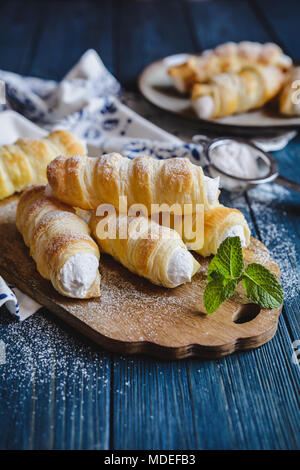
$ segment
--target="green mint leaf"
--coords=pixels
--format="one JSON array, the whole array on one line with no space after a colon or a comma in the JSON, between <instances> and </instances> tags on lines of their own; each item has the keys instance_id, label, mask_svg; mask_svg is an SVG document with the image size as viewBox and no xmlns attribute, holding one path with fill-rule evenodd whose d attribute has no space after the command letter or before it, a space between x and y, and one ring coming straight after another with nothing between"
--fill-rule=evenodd
<instances>
[{"instance_id":1,"label":"green mint leaf","mask_svg":"<svg viewBox=\"0 0 300 470\"><path fill-rule=\"evenodd\" d=\"M211 272L216 271L221 273L224 277L232 279L240 278L244 267L241 242L239 237L227 237L221 244L218 249L216 254L210 263L208 270L207 278L209 281L212 280Z\"/></svg>"},{"instance_id":2,"label":"green mint leaf","mask_svg":"<svg viewBox=\"0 0 300 470\"><path fill-rule=\"evenodd\" d=\"M248 265L244 272L242 280L248 298L252 301L260 305L264 308L275 308L280 306L283 301L283 292L282 287L276 278L267 268L260 264L256 263L253 263Z\"/></svg>"},{"instance_id":3,"label":"green mint leaf","mask_svg":"<svg viewBox=\"0 0 300 470\"><path fill-rule=\"evenodd\" d=\"M226 278L221 272L217 271L211 271L211 272L208 279L210 281L220 281L222 284L226 279Z\"/></svg>"},{"instance_id":4,"label":"green mint leaf","mask_svg":"<svg viewBox=\"0 0 300 470\"><path fill-rule=\"evenodd\" d=\"M233 295L238 284L240 280L241 279L233 279L235 280L231 280L227 281L225 285L224 286L224 292L225 300L232 296Z\"/></svg>"},{"instance_id":5,"label":"green mint leaf","mask_svg":"<svg viewBox=\"0 0 300 470\"><path fill-rule=\"evenodd\" d=\"M204 305L206 310L208 314L215 312L222 303L227 299L232 296L235 290L239 280L226 279L221 273L214 271L212 274L213 281L212 279L207 285L204 292Z\"/></svg>"},{"instance_id":6,"label":"green mint leaf","mask_svg":"<svg viewBox=\"0 0 300 470\"><path fill-rule=\"evenodd\" d=\"M224 302L223 290L223 286L217 281L212 281L207 284L207 285L204 292L204 305L207 313L210 314L216 311L220 305Z\"/></svg>"}]
</instances>

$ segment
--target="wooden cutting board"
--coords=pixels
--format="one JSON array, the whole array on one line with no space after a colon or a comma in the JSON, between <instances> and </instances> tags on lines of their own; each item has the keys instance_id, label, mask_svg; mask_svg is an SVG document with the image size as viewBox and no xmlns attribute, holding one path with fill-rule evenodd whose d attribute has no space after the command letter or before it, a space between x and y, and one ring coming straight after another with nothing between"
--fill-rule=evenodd
<instances>
[{"instance_id":1,"label":"wooden cutting board","mask_svg":"<svg viewBox=\"0 0 300 470\"><path fill-rule=\"evenodd\" d=\"M232 353L237 350L244 350L258 347L270 340L276 332L281 307L273 310L261 309L256 304L250 304L240 285L235 295L227 301L213 315L206 315L203 305L203 293L209 259L198 258L201 264L201 271L193 278L193 282L174 289L168 289L152 285L150 282L132 274L107 255L101 256L101 298L91 300L74 300L63 297L55 291L50 282L42 278L36 270L34 261L29 257L29 252L15 226L15 214L18 197L14 196L0 203L0 274L9 282L15 285L51 311L60 318L103 347L112 351L127 354L141 353L166 358L178 359L193 356L208 358L218 358ZM261 262L279 278L279 268L270 257L267 249L262 243L252 238L250 247L244 251L245 262Z\"/></svg>"}]
</instances>

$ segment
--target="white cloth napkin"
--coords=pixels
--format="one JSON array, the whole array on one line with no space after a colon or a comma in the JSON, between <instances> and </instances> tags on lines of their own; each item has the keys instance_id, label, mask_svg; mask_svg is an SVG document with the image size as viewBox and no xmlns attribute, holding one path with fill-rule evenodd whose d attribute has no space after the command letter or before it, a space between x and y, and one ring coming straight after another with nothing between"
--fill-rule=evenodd
<instances>
[{"instance_id":1,"label":"white cloth napkin","mask_svg":"<svg viewBox=\"0 0 300 470\"><path fill-rule=\"evenodd\" d=\"M148 121L133 111L119 100L121 85L106 68L95 50L88 50L66 76L58 83L54 81L22 76L13 73L0 70L0 80L5 81L7 103L0 108L0 145L12 143L19 137L41 138L51 131L57 129L67 129L86 142L90 156L97 156L104 152L117 151L132 158L142 154L147 154L158 158L187 157L196 163L205 166L206 162L202 152L204 136L195 136L194 142L186 143ZM5 303L9 311L21 321L37 311L41 306L15 288L11 289L0 276L0 306ZM277 150L285 146L296 133L289 133L276 138L257 141L258 145L268 150Z\"/></svg>"}]
</instances>

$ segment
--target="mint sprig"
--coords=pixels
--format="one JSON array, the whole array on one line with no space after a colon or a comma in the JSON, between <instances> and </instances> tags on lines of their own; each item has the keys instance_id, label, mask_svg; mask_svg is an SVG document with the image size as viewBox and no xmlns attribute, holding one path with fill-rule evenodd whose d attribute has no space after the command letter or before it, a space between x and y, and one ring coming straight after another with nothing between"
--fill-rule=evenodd
<instances>
[{"instance_id":1,"label":"mint sprig","mask_svg":"<svg viewBox=\"0 0 300 470\"><path fill-rule=\"evenodd\" d=\"M204 305L208 314L215 312L222 303L233 295L239 282L242 281L248 297L251 301L258 304L264 308L275 308L280 306L283 301L283 291L281 285L273 274L264 266L258 263L250 263L243 272L244 265L241 242L239 237L227 237L221 244L216 254L210 263L207 276L208 283L204 292Z\"/></svg>"}]
</instances>

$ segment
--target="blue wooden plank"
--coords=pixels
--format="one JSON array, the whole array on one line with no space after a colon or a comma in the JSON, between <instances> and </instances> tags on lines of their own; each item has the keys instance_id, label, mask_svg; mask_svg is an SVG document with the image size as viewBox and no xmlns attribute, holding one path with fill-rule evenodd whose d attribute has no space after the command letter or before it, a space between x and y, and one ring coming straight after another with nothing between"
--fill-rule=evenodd
<instances>
[{"instance_id":1,"label":"blue wooden plank","mask_svg":"<svg viewBox=\"0 0 300 470\"><path fill-rule=\"evenodd\" d=\"M290 0L282 2L281 0L265 0L261 1L257 1L253 2L258 15L269 29L271 36L272 34L275 41L277 37L282 45L284 45L284 48L295 60L300 61L300 52L299 47L300 43L299 38L299 25L300 5L298 0Z\"/></svg>"},{"instance_id":2,"label":"blue wooden plank","mask_svg":"<svg viewBox=\"0 0 300 470\"><path fill-rule=\"evenodd\" d=\"M12 1L10 2L1 2L0 11L1 18L0 39L0 68L19 73L26 73L31 59L31 55L34 44L38 34L40 14L40 8L37 3L30 1L26 3L26 8L19 2Z\"/></svg>"},{"instance_id":3,"label":"blue wooden plank","mask_svg":"<svg viewBox=\"0 0 300 470\"><path fill-rule=\"evenodd\" d=\"M167 0L163 2L142 2L135 0L125 1L119 2L118 19L117 26L119 33L118 50L119 66L117 72L117 76L121 82L130 88L135 88L137 76L146 65L162 57L176 53L189 51L193 52L195 49L190 30L185 20L183 4L179 1Z\"/></svg>"},{"instance_id":4,"label":"blue wooden plank","mask_svg":"<svg viewBox=\"0 0 300 470\"><path fill-rule=\"evenodd\" d=\"M195 360L168 363L149 359L137 359L119 358L115 360L114 388L114 448L119 449L284 449L295 449L299 447L299 419L297 395L299 380L292 369L296 367L291 363L291 352L286 348L286 344L280 340L276 346L274 341L255 351L240 354L214 362ZM278 346L284 350L284 356Z\"/></svg>"},{"instance_id":5,"label":"blue wooden plank","mask_svg":"<svg viewBox=\"0 0 300 470\"><path fill-rule=\"evenodd\" d=\"M37 45L37 49L30 69L32 74L37 76L59 80L63 77L87 49L94 48L99 54L107 67L114 72L114 68L112 26L112 12L113 6L112 2L104 1L100 3L91 1L61 2L45 1L43 4L43 24L41 34Z\"/></svg>"},{"instance_id":6,"label":"blue wooden plank","mask_svg":"<svg viewBox=\"0 0 300 470\"><path fill-rule=\"evenodd\" d=\"M299 373L297 379L293 372L290 354L283 356L273 340L263 347L248 353L243 353L218 361L214 365L197 361L190 361L191 397L194 414L194 419L198 425L197 432L198 444L200 448L211 449L294 449L299 447L299 421L297 393L299 386ZM286 352L285 344L280 342L279 346Z\"/></svg>"},{"instance_id":7,"label":"blue wooden plank","mask_svg":"<svg viewBox=\"0 0 300 470\"><path fill-rule=\"evenodd\" d=\"M102 352L96 346L84 343L81 337L75 335L74 331L55 321L49 313L38 314L22 323L13 322L10 317L1 311L0 338L6 345L6 364L0 366L0 449L104 449L109 447L110 378L110 364L109 355Z\"/></svg>"},{"instance_id":8,"label":"blue wooden plank","mask_svg":"<svg viewBox=\"0 0 300 470\"><path fill-rule=\"evenodd\" d=\"M144 358L128 358L115 356L114 364L114 449L193 449L197 447L197 443L195 439L195 426L193 420L193 412L190 400L187 361L170 361L166 362Z\"/></svg>"}]
</instances>

